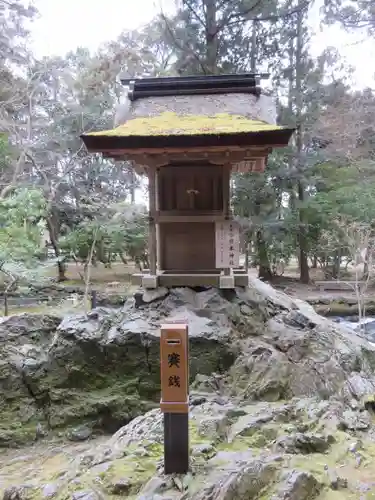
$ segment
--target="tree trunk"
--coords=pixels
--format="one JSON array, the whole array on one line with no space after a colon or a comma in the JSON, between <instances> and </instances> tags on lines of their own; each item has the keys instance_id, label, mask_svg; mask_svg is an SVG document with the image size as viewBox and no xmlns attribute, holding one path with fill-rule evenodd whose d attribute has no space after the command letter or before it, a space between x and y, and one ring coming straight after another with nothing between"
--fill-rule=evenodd
<instances>
[{"instance_id":1,"label":"tree trunk","mask_svg":"<svg viewBox=\"0 0 375 500\"><path fill-rule=\"evenodd\" d=\"M334 254L333 259L332 274L332 278L335 279L340 279L340 267L341 261L340 252L338 251L337 250Z\"/></svg>"},{"instance_id":2,"label":"tree trunk","mask_svg":"<svg viewBox=\"0 0 375 500\"><path fill-rule=\"evenodd\" d=\"M267 251L267 246L265 241L263 238L263 234L261 230L258 230L256 235L257 251L259 264L258 277L263 280L267 281L271 281L273 276L272 275L270 264Z\"/></svg>"},{"instance_id":3,"label":"tree trunk","mask_svg":"<svg viewBox=\"0 0 375 500\"><path fill-rule=\"evenodd\" d=\"M371 228L369 240L366 249L364 264L363 273L363 279L367 280L372 273L373 259L373 251L375 232L375 222L371 222Z\"/></svg>"},{"instance_id":4,"label":"tree trunk","mask_svg":"<svg viewBox=\"0 0 375 500\"><path fill-rule=\"evenodd\" d=\"M135 204L135 192L136 180L135 173L132 168L130 173L131 177L130 196L132 205Z\"/></svg>"},{"instance_id":5,"label":"tree trunk","mask_svg":"<svg viewBox=\"0 0 375 500\"><path fill-rule=\"evenodd\" d=\"M302 179L303 175L303 171L301 163L302 159L303 142L302 125L302 110L303 106L302 85L302 81L304 70L302 62L303 38L303 30L304 12L301 8L297 14L297 28L296 51L296 112L297 128L296 132L297 168L299 172L298 189L299 211L299 228L298 233L299 255L300 277L300 281L305 284L309 283L308 248L304 210L305 192L304 183Z\"/></svg>"},{"instance_id":6,"label":"tree trunk","mask_svg":"<svg viewBox=\"0 0 375 500\"><path fill-rule=\"evenodd\" d=\"M258 48L257 45L257 21L253 19L252 30L251 51L250 64L250 68L252 73L256 73L256 65Z\"/></svg>"},{"instance_id":7,"label":"tree trunk","mask_svg":"<svg viewBox=\"0 0 375 500\"><path fill-rule=\"evenodd\" d=\"M8 294L7 290L5 290L4 295L4 317L7 317L9 314L8 298Z\"/></svg>"},{"instance_id":8,"label":"tree trunk","mask_svg":"<svg viewBox=\"0 0 375 500\"><path fill-rule=\"evenodd\" d=\"M317 269L318 265L318 260L317 255L314 254L313 256L312 263L312 269Z\"/></svg>"},{"instance_id":9,"label":"tree trunk","mask_svg":"<svg viewBox=\"0 0 375 500\"><path fill-rule=\"evenodd\" d=\"M363 268L363 279L367 279L369 272L369 267L367 259L368 249L366 251L366 255Z\"/></svg>"},{"instance_id":10,"label":"tree trunk","mask_svg":"<svg viewBox=\"0 0 375 500\"><path fill-rule=\"evenodd\" d=\"M58 260L57 264L57 268L58 276L57 275L58 282L66 281L66 267L64 263L60 259L60 252L58 242L57 230L53 214L52 216L47 217L46 221L51 243L55 254L55 256Z\"/></svg>"},{"instance_id":11,"label":"tree trunk","mask_svg":"<svg viewBox=\"0 0 375 500\"><path fill-rule=\"evenodd\" d=\"M218 41L217 18L217 11L216 0L204 0L205 6L206 6L205 13L206 20L205 24L206 32L206 66L208 74L216 74L217 72Z\"/></svg>"},{"instance_id":12,"label":"tree trunk","mask_svg":"<svg viewBox=\"0 0 375 500\"><path fill-rule=\"evenodd\" d=\"M308 284L310 279L309 276L308 253L308 246L306 236L306 229L304 223L304 213L303 208L299 208L299 218L300 224L298 233L299 255L300 277L300 281L305 284ZM298 197L301 204L304 202L304 189L302 183L298 181Z\"/></svg>"}]
</instances>

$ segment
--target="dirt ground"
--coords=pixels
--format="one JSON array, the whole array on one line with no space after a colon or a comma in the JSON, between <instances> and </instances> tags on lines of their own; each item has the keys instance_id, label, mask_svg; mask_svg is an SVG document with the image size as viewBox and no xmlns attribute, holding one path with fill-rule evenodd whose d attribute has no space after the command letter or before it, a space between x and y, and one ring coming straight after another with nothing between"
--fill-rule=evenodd
<instances>
[{"instance_id":1,"label":"dirt ground","mask_svg":"<svg viewBox=\"0 0 375 500\"><path fill-rule=\"evenodd\" d=\"M272 285L291 296L314 303L319 302L325 303L346 302L351 303L356 302L356 295L354 291L346 290L322 290L313 283L317 281L323 281L324 277L322 271L318 269L310 269L311 284L305 285L299 282L299 273L297 263L295 262L287 268L282 276L274 278ZM84 266L69 262L66 273L67 281L59 284L70 292L71 289L80 291L81 298L67 297L62 293L59 303L50 304L40 303L36 298L35 302L27 303L9 302L9 314L24 312L46 312L64 314L77 313L89 310L90 306L89 301L83 302L82 293L86 290ZM115 262L109 267L100 264L90 269L90 290L94 289L98 292L107 295L131 296L138 288L131 284L131 275L140 270L134 265L125 265L121 262ZM370 287L363 295L363 300L375 302L375 289ZM249 268L249 276L255 278L259 275L256 268ZM56 278L56 268L50 268L48 274L49 278ZM355 271L351 269L352 275L348 280L355 280ZM3 314L3 309L0 298L0 318Z\"/></svg>"},{"instance_id":2,"label":"dirt ground","mask_svg":"<svg viewBox=\"0 0 375 500\"><path fill-rule=\"evenodd\" d=\"M348 290L328 290L322 291L313 283L316 281L324 281L324 275L321 269L310 269L310 276L311 284L306 285L299 282L299 272L297 264L294 263L286 268L283 275L274 279L272 285L290 295L305 300L313 300L321 298L334 301L337 297L351 299L355 298L355 292ZM90 280L92 286L101 291L108 291L112 290L117 292L128 291L131 286L131 275L139 271L134 264L125 266L122 262L116 262L109 268L105 268L103 264L98 264L96 268L92 266ZM69 263L67 267L67 271L66 275L68 280L65 284L67 286L72 285L84 287L84 282L82 278L84 274L83 266L73 263ZM356 277L355 268L350 268L350 276L342 281L355 281ZM375 290L371 286L363 296L368 297L375 296ZM256 268L249 268L249 276L256 278L258 276L258 272Z\"/></svg>"}]
</instances>

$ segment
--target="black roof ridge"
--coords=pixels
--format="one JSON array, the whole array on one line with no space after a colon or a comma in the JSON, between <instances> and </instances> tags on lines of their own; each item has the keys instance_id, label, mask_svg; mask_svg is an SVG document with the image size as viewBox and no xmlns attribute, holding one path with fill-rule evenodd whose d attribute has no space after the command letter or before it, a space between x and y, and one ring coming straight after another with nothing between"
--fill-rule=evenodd
<instances>
[{"instance_id":1,"label":"black roof ridge","mask_svg":"<svg viewBox=\"0 0 375 500\"><path fill-rule=\"evenodd\" d=\"M268 78L269 74L253 73L244 73L229 75L225 74L221 75L215 75L175 77L160 77L120 79L121 83L129 86L128 99L132 101L142 98L153 97L188 95L205 95L216 94L239 93L250 93L259 96L261 92L260 84L260 80L264 78Z\"/></svg>"},{"instance_id":2,"label":"black roof ridge","mask_svg":"<svg viewBox=\"0 0 375 500\"><path fill-rule=\"evenodd\" d=\"M181 76L150 77L132 77L126 78L120 76L120 81L123 85L127 85L131 82L142 82L146 83L148 82L161 83L189 81L191 82L202 81L210 81L210 82L223 80L224 79L232 79L236 80L256 78L263 79L268 79L270 75L269 73L255 73L252 72L248 73L227 74L211 75L203 75Z\"/></svg>"}]
</instances>

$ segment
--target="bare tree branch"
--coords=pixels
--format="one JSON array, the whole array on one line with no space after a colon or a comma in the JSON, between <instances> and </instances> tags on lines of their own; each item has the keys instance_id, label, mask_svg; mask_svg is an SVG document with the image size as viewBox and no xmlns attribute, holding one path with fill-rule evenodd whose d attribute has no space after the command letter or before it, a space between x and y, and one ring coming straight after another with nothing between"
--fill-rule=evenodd
<instances>
[{"instance_id":1,"label":"bare tree branch","mask_svg":"<svg viewBox=\"0 0 375 500\"><path fill-rule=\"evenodd\" d=\"M161 11L161 16L164 22L169 34L171 37L177 49L181 51L182 52L188 52L192 58L193 58L198 62L201 67L202 71L206 74L208 72L206 67L205 65L201 60L196 52L188 47L185 47L179 43L171 27L168 19L166 15L162 12Z\"/></svg>"},{"instance_id":2,"label":"bare tree branch","mask_svg":"<svg viewBox=\"0 0 375 500\"><path fill-rule=\"evenodd\" d=\"M312 1L313 0L306 0L303 4L289 10L276 14L265 16L255 16L252 18L247 17L252 11L259 7L263 4L263 0L257 0L256 4L245 10L241 12L231 14L222 22L218 28L217 33L226 27L234 25L243 22L245 17L247 21L269 22L278 20L281 18L286 19L309 7Z\"/></svg>"},{"instance_id":3,"label":"bare tree branch","mask_svg":"<svg viewBox=\"0 0 375 500\"><path fill-rule=\"evenodd\" d=\"M196 11L188 0L184 0L184 3L188 9L196 19L201 25L205 30L206 26L204 19L202 19Z\"/></svg>"}]
</instances>

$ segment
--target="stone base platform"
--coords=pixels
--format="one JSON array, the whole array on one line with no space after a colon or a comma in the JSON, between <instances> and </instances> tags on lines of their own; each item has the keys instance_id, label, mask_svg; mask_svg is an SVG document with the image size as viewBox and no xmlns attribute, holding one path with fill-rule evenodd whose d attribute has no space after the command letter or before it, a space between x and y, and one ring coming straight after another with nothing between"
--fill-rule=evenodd
<instances>
[{"instance_id":1,"label":"stone base platform","mask_svg":"<svg viewBox=\"0 0 375 500\"><path fill-rule=\"evenodd\" d=\"M147 289L154 289L158 287L179 287L186 286L190 287L209 286L225 289L232 289L236 287L248 287L249 279L247 271L243 269L235 269L229 274L225 274L219 270L213 271L189 272L174 272L160 271L155 275L151 275L146 270L142 273L137 273L132 275L132 284Z\"/></svg>"}]
</instances>

